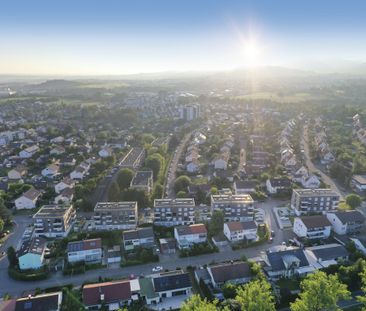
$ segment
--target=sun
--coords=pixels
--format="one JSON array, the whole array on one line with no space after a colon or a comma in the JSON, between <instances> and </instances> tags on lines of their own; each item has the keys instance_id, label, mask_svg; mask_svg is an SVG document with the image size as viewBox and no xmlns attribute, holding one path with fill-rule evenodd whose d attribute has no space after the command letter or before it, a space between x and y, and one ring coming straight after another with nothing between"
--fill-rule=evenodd
<instances>
[{"instance_id":1,"label":"sun","mask_svg":"<svg viewBox=\"0 0 366 311\"><path fill-rule=\"evenodd\" d=\"M248 66L257 66L261 64L261 58L262 50L258 43L253 39L251 39L244 42L243 43L243 48L242 46L243 51L244 63Z\"/></svg>"}]
</instances>

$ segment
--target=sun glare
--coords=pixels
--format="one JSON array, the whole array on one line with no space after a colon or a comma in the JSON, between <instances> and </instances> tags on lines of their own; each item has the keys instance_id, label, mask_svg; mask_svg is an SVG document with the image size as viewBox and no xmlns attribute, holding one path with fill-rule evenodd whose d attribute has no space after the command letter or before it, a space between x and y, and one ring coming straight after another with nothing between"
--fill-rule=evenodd
<instances>
[{"instance_id":1,"label":"sun glare","mask_svg":"<svg viewBox=\"0 0 366 311\"><path fill-rule=\"evenodd\" d=\"M246 66L257 66L261 64L261 57L262 51L260 47L256 41L252 39L251 39L243 43L243 52L244 62Z\"/></svg>"}]
</instances>

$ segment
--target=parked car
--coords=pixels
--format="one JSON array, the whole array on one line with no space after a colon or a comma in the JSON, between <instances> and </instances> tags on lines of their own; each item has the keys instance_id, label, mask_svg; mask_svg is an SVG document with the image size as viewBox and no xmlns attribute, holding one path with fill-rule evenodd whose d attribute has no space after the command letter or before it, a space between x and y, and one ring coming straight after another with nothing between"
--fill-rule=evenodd
<instances>
[{"instance_id":1,"label":"parked car","mask_svg":"<svg viewBox=\"0 0 366 311\"><path fill-rule=\"evenodd\" d=\"M163 267L161 266L157 266L153 268L152 271L153 272L159 272L163 270Z\"/></svg>"}]
</instances>

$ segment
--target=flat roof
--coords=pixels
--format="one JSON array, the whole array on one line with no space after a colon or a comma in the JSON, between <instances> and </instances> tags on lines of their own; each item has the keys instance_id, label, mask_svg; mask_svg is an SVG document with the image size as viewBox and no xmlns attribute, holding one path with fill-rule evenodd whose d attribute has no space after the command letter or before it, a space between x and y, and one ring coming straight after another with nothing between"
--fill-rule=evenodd
<instances>
[{"instance_id":1,"label":"flat roof","mask_svg":"<svg viewBox=\"0 0 366 311\"><path fill-rule=\"evenodd\" d=\"M160 207L179 206L195 206L195 202L193 198L177 198L175 199L155 199L154 202L154 207Z\"/></svg>"},{"instance_id":2,"label":"flat roof","mask_svg":"<svg viewBox=\"0 0 366 311\"><path fill-rule=\"evenodd\" d=\"M248 203L253 203L254 201L250 194L219 194L217 195L213 195L211 196L211 200L213 203L220 202L236 202L241 203L239 202Z\"/></svg>"},{"instance_id":3,"label":"flat roof","mask_svg":"<svg viewBox=\"0 0 366 311\"><path fill-rule=\"evenodd\" d=\"M95 207L93 211L111 210L129 209L133 209L137 208L137 202L135 201L123 201L119 202L98 202Z\"/></svg>"},{"instance_id":4,"label":"flat roof","mask_svg":"<svg viewBox=\"0 0 366 311\"><path fill-rule=\"evenodd\" d=\"M40 210L32 217L35 218L58 218L63 217L71 208L72 210L72 205L45 205L40 208Z\"/></svg>"},{"instance_id":5,"label":"flat roof","mask_svg":"<svg viewBox=\"0 0 366 311\"><path fill-rule=\"evenodd\" d=\"M329 196L340 196L340 194L335 191L331 189L293 189L293 192L297 193L302 196L309 196L309 197L322 195Z\"/></svg>"}]
</instances>

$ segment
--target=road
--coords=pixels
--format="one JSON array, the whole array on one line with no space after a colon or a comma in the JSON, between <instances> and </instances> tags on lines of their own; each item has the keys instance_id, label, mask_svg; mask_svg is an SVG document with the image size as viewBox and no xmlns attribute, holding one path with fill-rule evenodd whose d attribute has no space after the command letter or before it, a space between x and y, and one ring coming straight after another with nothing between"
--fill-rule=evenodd
<instances>
[{"instance_id":1,"label":"road","mask_svg":"<svg viewBox=\"0 0 366 311\"><path fill-rule=\"evenodd\" d=\"M5 258L1 261L0 270L0 284L6 284L6 286L0 286L0 298L7 292L13 296L20 296L37 288L45 288L72 283L76 286L82 285L86 280L91 281L97 281L99 277L122 278L128 277L132 274L137 275L148 275L156 264L154 263L123 268L117 267L112 267L89 271L85 274L70 276L63 276L61 272L51 274L50 279L33 282L25 282L13 280L8 276L7 269L8 264ZM166 269L173 270L179 267L184 268L188 266L200 266L214 261L217 262L240 259L243 255L248 258L258 257L270 247L279 244L288 239L291 234L291 231L280 230L277 224L272 211L274 207L285 204L283 201L275 200L269 200L263 203L258 203L257 207L262 208L265 212L265 219L270 229L275 231L275 235L273 244L264 243L258 246L240 250L233 251L229 247L218 253L204 255L184 258L180 258L175 255L161 255L159 266L160 264ZM24 229L29 222L29 217L24 219L18 218L19 224L13 235L9 238L7 246L14 245L20 238Z\"/></svg>"},{"instance_id":2,"label":"road","mask_svg":"<svg viewBox=\"0 0 366 311\"><path fill-rule=\"evenodd\" d=\"M185 148L185 147L194 131L192 131L184 136L183 140L180 143L176 149L172 159L169 165L169 169L167 179L166 185L167 185L165 190L168 198L175 198L174 184L176 177L176 172L179 162L180 159Z\"/></svg>"},{"instance_id":3,"label":"road","mask_svg":"<svg viewBox=\"0 0 366 311\"><path fill-rule=\"evenodd\" d=\"M330 188L339 193L340 195L340 199L344 201L344 195L345 195L344 191L341 190L333 180L331 177L330 177L317 167L316 167L312 161L310 156L309 145L308 130L307 125L305 125L303 131L302 141L304 148L304 153L305 161L306 165L311 172L315 172L320 175L324 183L330 186Z\"/></svg>"}]
</instances>

